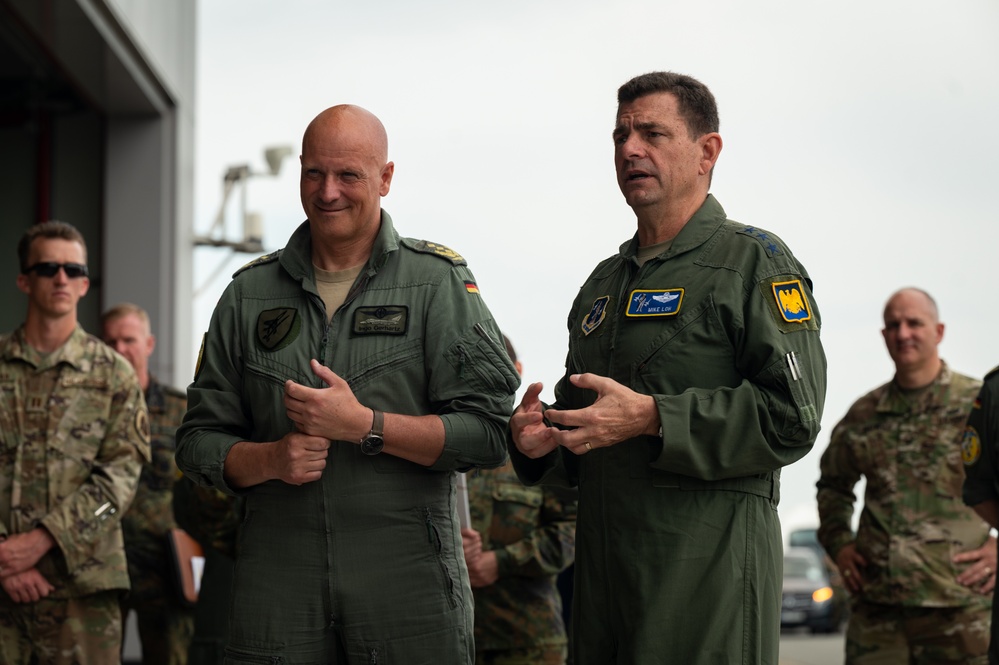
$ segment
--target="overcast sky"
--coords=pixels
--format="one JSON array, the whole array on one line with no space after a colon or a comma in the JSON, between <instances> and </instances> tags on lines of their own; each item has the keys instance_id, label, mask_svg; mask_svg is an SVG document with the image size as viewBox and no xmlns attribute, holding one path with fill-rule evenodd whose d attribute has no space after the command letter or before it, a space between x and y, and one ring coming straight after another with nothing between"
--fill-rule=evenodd
<instances>
[{"instance_id":1,"label":"overcast sky","mask_svg":"<svg viewBox=\"0 0 999 665\"><path fill-rule=\"evenodd\" d=\"M265 147L292 144L295 153L277 178L254 178L247 189L248 208L264 215L266 249L279 249L304 217L297 192L301 132L318 111L338 103L360 104L379 116L387 128L395 177L384 203L401 234L446 244L465 256L498 323L511 337L525 366L525 382L544 381L547 400L564 367L568 307L592 267L634 234L635 222L615 183L611 140L617 87L637 73L668 69L692 75L710 86L718 101L724 145L711 188L732 219L769 229L785 240L813 278L829 366L829 389L820 437L810 455L783 471L781 515L785 528L815 525L814 484L831 429L854 400L891 377L892 368L879 334L883 302L899 286L918 285L937 297L947 329L941 353L954 369L979 377L999 362L999 309L995 305L999 157L999 4L994 0L842 0L833 4L793 0L610 3L605 0L475 2L332 2L328 0L203 0L199 3L195 226L207 231L221 203L222 177L228 166L246 163L263 172ZM198 341L233 270L251 258L204 247L196 255L195 337ZM236 235L238 199L228 209L229 235Z\"/></svg>"}]
</instances>

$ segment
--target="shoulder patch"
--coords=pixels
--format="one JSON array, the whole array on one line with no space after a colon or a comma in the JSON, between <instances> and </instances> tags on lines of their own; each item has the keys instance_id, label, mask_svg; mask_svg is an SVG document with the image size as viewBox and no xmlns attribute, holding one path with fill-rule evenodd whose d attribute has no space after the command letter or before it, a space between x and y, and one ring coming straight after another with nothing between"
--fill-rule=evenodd
<instances>
[{"instance_id":1,"label":"shoulder patch","mask_svg":"<svg viewBox=\"0 0 999 665\"><path fill-rule=\"evenodd\" d=\"M276 251L259 257L247 263L237 270L232 276L234 278L244 271L257 266L272 262L278 259L282 250L278 250Z\"/></svg>"},{"instance_id":2,"label":"shoulder patch","mask_svg":"<svg viewBox=\"0 0 999 665\"><path fill-rule=\"evenodd\" d=\"M446 260L450 261L455 265L467 265L467 263L461 255L446 246L425 240L417 240L405 238L401 240L404 245L415 251L434 255Z\"/></svg>"},{"instance_id":3,"label":"shoulder patch","mask_svg":"<svg viewBox=\"0 0 999 665\"><path fill-rule=\"evenodd\" d=\"M147 409L143 406L140 407L136 408L134 418L134 427L136 432L143 441L149 443L151 434Z\"/></svg>"},{"instance_id":4,"label":"shoulder patch","mask_svg":"<svg viewBox=\"0 0 999 665\"><path fill-rule=\"evenodd\" d=\"M784 333L788 333L803 330L818 330L819 327L805 285L808 281L797 275L783 275L760 281L759 286L762 296L767 303L769 309L779 330Z\"/></svg>"},{"instance_id":5,"label":"shoulder patch","mask_svg":"<svg viewBox=\"0 0 999 665\"><path fill-rule=\"evenodd\" d=\"M767 254L771 258L785 253L779 240L774 236L765 230L750 226L746 226L735 232L755 239L764 247Z\"/></svg>"},{"instance_id":6,"label":"shoulder patch","mask_svg":"<svg viewBox=\"0 0 999 665\"><path fill-rule=\"evenodd\" d=\"M961 449L962 460L966 466L972 466L977 462L981 454L981 442L977 432L973 427L969 425L962 436Z\"/></svg>"},{"instance_id":7,"label":"shoulder patch","mask_svg":"<svg viewBox=\"0 0 999 665\"><path fill-rule=\"evenodd\" d=\"M202 334L203 335L200 347L198 353L193 381L196 382L200 374L203 364L205 347L207 338L207 332Z\"/></svg>"}]
</instances>

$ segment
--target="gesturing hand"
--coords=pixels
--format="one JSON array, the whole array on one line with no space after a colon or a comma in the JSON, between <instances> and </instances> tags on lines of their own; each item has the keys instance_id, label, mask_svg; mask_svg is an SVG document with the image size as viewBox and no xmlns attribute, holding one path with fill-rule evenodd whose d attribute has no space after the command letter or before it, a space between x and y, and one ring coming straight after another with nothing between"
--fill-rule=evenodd
<instances>
[{"instance_id":1,"label":"gesturing hand","mask_svg":"<svg viewBox=\"0 0 999 665\"><path fill-rule=\"evenodd\" d=\"M552 435L557 443L577 454L583 454L595 448L611 446L638 435L658 433L659 419L654 399L650 396L638 393L611 379L592 373L571 375L570 380L575 387L596 391L598 397L589 407L573 410L548 410L544 415L550 421L573 429L555 429Z\"/></svg>"},{"instance_id":2,"label":"gesturing hand","mask_svg":"<svg viewBox=\"0 0 999 665\"><path fill-rule=\"evenodd\" d=\"M520 404L514 412L510 421L512 437L519 451L528 457L534 459L542 457L555 449L558 445L552 435L554 430L544 423L543 406L538 398L544 386L540 383L532 383L527 389Z\"/></svg>"}]
</instances>

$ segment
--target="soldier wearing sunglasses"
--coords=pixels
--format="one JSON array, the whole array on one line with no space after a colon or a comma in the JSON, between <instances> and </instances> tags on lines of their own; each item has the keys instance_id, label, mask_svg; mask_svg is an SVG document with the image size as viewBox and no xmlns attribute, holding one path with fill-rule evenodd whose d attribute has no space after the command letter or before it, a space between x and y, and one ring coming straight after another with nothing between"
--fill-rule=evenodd
<instances>
[{"instance_id":1,"label":"soldier wearing sunglasses","mask_svg":"<svg viewBox=\"0 0 999 665\"><path fill-rule=\"evenodd\" d=\"M119 519L134 496L143 462L150 458L148 414L138 381L130 365L95 337L86 333L77 323L77 304L89 289L85 240L73 226L56 221L31 226L17 245L20 268L16 286L28 297L27 317L20 329L0 337L0 662L103 663L119 660L122 626L118 597L130 587Z\"/></svg>"}]
</instances>

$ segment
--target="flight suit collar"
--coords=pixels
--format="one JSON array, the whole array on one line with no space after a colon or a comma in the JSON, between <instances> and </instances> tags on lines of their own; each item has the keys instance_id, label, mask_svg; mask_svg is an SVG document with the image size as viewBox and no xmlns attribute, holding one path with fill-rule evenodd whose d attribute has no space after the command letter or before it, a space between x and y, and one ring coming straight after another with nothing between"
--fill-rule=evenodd
<instances>
[{"instance_id":1,"label":"flight suit collar","mask_svg":"<svg viewBox=\"0 0 999 665\"><path fill-rule=\"evenodd\" d=\"M708 240L726 220L726 215L721 205L713 195L708 194L703 204L683 227L670 246L660 257L673 256L697 248ZM626 260L635 260L639 246L637 231L633 238L620 246L621 257Z\"/></svg>"},{"instance_id":2,"label":"flight suit collar","mask_svg":"<svg viewBox=\"0 0 999 665\"><path fill-rule=\"evenodd\" d=\"M295 230L281 254L279 261L288 274L300 282L307 291L318 294L313 273L311 246L312 242L309 222L306 220ZM364 270L369 276L375 274L391 253L399 249L399 235L396 231L390 215L382 208L380 227Z\"/></svg>"}]
</instances>

